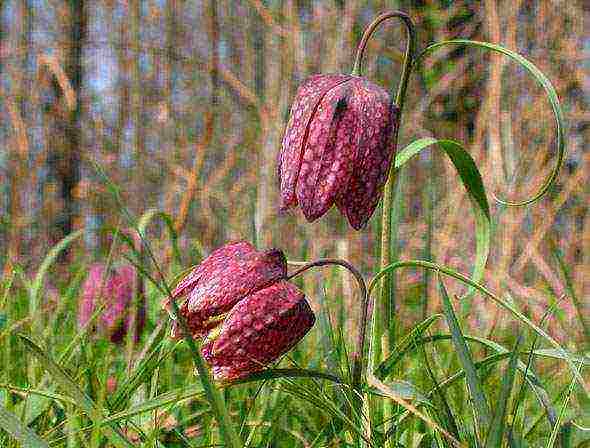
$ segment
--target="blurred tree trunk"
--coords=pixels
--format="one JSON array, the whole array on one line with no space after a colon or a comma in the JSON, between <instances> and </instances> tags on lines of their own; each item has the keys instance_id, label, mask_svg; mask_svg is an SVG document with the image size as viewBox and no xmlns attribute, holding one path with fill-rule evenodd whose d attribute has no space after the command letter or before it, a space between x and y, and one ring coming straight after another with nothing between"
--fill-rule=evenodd
<instances>
[{"instance_id":1,"label":"blurred tree trunk","mask_svg":"<svg viewBox=\"0 0 590 448\"><path fill-rule=\"evenodd\" d=\"M205 155L213 139L216 122L216 117L218 112L219 94L219 50L220 30L217 7L217 0L208 0L207 6L203 8L204 20L206 24L209 43L208 60L209 90L210 88L209 108L205 113L203 119L203 135L196 143L195 153L193 157L193 163L185 192L181 199L175 222L175 228L178 233L182 232L188 220L188 215L199 185L203 185L199 181L205 159ZM205 229L208 234L211 228L216 230L215 223L206 222ZM193 58L198 61L198 45L195 45ZM195 90L199 91L198 86L194 86Z\"/></svg>"},{"instance_id":2,"label":"blurred tree trunk","mask_svg":"<svg viewBox=\"0 0 590 448\"><path fill-rule=\"evenodd\" d=\"M141 213L143 202L141 198L145 196L146 179L147 175L145 168L145 135L142 117L143 111L143 101L146 95L142 88L142 76L139 63L142 52L141 37L140 29L142 13L141 8L142 2L138 0L129 1L130 41L134 53L131 59L130 69L131 73L131 116L133 121L132 125L134 129L134 143L133 147L135 159L135 166L131 167L135 174L130 177L133 179L133 191L135 191L133 198L134 211Z\"/></svg>"},{"instance_id":3,"label":"blurred tree trunk","mask_svg":"<svg viewBox=\"0 0 590 448\"><path fill-rule=\"evenodd\" d=\"M79 226L79 207L75 191L80 180L80 166L82 146L82 83L84 78L82 53L87 31L87 12L84 0L69 0L69 33L68 40L63 49L65 56L64 64L65 72L72 89L74 101L69 101L64 90L64 86L54 79L52 83L56 100L52 111L57 129L61 129L61 137L48 141L50 156L50 164L58 186L60 196L63 202L62 208L53 225L53 243L71 233L74 228Z\"/></svg>"},{"instance_id":4,"label":"blurred tree trunk","mask_svg":"<svg viewBox=\"0 0 590 448\"><path fill-rule=\"evenodd\" d=\"M283 61L281 49L281 38L277 33L261 24L262 27L259 32L262 39L256 39L263 42L260 49L262 62L257 66L262 67L262 84L257 80L257 93L268 112L266 120L261 122L262 134L261 150L259 154L259 172L255 222L257 239L261 246L268 246L272 244L275 219L271 219L275 199L272 195L276 190L276 180L274 174L277 151L281 142L281 133L283 129L283 118L281 112L285 105L283 103L286 95L281 90L281 69ZM270 3L269 9L274 19L280 17L283 1L275 0Z\"/></svg>"},{"instance_id":5,"label":"blurred tree trunk","mask_svg":"<svg viewBox=\"0 0 590 448\"><path fill-rule=\"evenodd\" d=\"M21 66L12 73L12 84L7 106L10 118L13 138L8 158L9 198L8 208L10 212L10 224L7 245L7 256L8 262L5 266L6 271L12 268L12 263L18 263L22 251L24 214L22 200L25 195L24 170L27 163L29 147L25 123L23 118L25 101L27 94L24 83L27 71L27 62L30 52L31 26L32 21L29 1L20 3L18 10L18 20L19 26L16 30L19 36L13 36L22 52L18 58ZM0 30L0 40L3 35Z\"/></svg>"}]
</instances>

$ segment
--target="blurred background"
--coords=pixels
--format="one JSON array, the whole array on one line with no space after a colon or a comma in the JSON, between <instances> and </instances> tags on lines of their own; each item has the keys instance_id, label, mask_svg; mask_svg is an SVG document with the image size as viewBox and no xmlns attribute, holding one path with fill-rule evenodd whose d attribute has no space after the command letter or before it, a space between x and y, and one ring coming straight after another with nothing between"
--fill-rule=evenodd
<instances>
[{"instance_id":1,"label":"blurred background","mask_svg":"<svg viewBox=\"0 0 590 448\"><path fill-rule=\"evenodd\" d=\"M533 61L554 84L565 112L568 155L556 186L537 204L520 208L504 208L493 202L491 194L513 199L528 197L539 187L555 161L555 126L545 93L526 72L505 58L474 49L455 48L433 54L413 73L400 135L400 148L420 137L451 138L463 143L479 164L492 203L493 245L484 282L539 321L546 308L561 298L549 331L567 345L582 341L588 329L590 278L590 221L587 208L590 125L590 37L588 30L590 11L587 2L554 0L418 1L210 0L96 1L0 0L0 271L34 271L52 246L75 229L87 230L62 260L63 275L51 279L52 288L65 284L74 265L106 257L113 229L129 227L129 221L95 164L118 186L122 202L135 218L154 208L169 215L178 234L182 263L187 267L227 240L246 238L261 247L278 246L293 260L330 256L349 259L368 275L378 268L379 210L361 233L350 230L336 210L310 226L299 213L279 217L276 161L291 102L300 83L312 73L349 72L362 30L378 12L396 7L409 13L417 23L419 47L445 39L465 38L499 43ZM464 189L446 157L435 149L401 169L397 189L397 257L430 259L470 273L474 253L474 222ZM401 26L392 20L380 29L368 45L364 75L388 89L396 90L406 38ZM397 279L397 306L408 325L438 308L432 279L420 272L402 272ZM476 299L469 315L471 325L488 334L508 324L506 315ZM172 261L170 240L165 229L154 223L147 234L157 259L165 266ZM336 273L338 287L347 299L354 285L347 275ZM347 303L342 313L356 312L355 303Z\"/></svg>"}]
</instances>

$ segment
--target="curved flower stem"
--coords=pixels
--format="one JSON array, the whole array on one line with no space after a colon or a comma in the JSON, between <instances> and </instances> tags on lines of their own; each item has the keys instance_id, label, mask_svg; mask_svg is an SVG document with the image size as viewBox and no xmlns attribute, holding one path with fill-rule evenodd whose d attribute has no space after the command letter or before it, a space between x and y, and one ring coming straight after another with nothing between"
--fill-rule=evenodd
<instances>
[{"instance_id":1,"label":"curved flower stem","mask_svg":"<svg viewBox=\"0 0 590 448\"><path fill-rule=\"evenodd\" d=\"M362 61L367 43L377 28L382 22L391 18L398 18L402 20L407 30L407 43L401 77L396 96L395 102L401 112L402 111L409 78L413 64L415 54L416 42L416 34L414 25L412 20L406 13L399 11L391 11L380 14L367 26L358 47L354 64L352 74L360 77L362 69Z\"/></svg>"},{"instance_id":2,"label":"curved flower stem","mask_svg":"<svg viewBox=\"0 0 590 448\"><path fill-rule=\"evenodd\" d=\"M401 77L397 90L393 107L398 106L397 124L393 127L391 142L393 153L389 176L384 188L381 236L381 255L380 264L382 269L392 263L392 211L394 203L394 190L396 183L396 177L393 171L400 123L405 101L407 88L415 56L416 42L416 31L412 20L406 13L399 11L390 11L377 16L367 27L359 44L352 74L357 76L361 75L362 58L368 41L381 23L394 17L402 20L407 32L407 41ZM389 277L384 279L379 307L381 318L377 318L376 314L372 327L369 369L378 361L382 354L388 355L390 347L394 346L395 330L395 304L393 294L393 284ZM385 420L392 410L386 405L384 418ZM384 335L383 320L387 326L387 331Z\"/></svg>"},{"instance_id":3,"label":"curved flower stem","mask_svg":"<svg viewBox=\"0 0 590 448\"><path fill-rule=\"evenodd\" d=\"M398 108L397 126L394 126L391 142L394 152L391 163L393 168L395 159L395 150L397 144L399 125L404 106L407 88L415 56L416 42L416 31L412 20L406 13L399 11L390 11L377 16L368 26L365 31L358 47L353 73L360 75L363 55L368 41L381 23L394 17L402 20L407 32L407 41L401 77L395 97L395 104ZM381 238L381 258L380 263L381 269L392 263L391 245L393 194L396 178L392 168L388 180L384 188L383 199L383 208ZM390 327L388 332L393 338L393 319L395 306L392 302L392 282L386 279L382 289L381 308L384 312L387 323ZM372 331L378 333L373 335L373 341L381 341L381 324ZM386 348L391 345L390 338L386 338Z\"/></svg>"},{"instance_id":4,"label":"curved flower stem","mask_svg":"<svg viewBox=\"0 0 590 448\"><path fill-rule=\"evenodd\" d=\"M361 273L351 264L344 260L339 259L325 258L304 264L292 274L288 275L286 279L290 280L311 268L329 265L336 265L341 266L351 272L357 281L362 296L361 305L361 322L356 344L356 350L354 354L354 361L352 373L352 388L360 393L363 368L366 334L367 327L371 312L370 302L365 281Z\"/></svg>"}]
</instances>

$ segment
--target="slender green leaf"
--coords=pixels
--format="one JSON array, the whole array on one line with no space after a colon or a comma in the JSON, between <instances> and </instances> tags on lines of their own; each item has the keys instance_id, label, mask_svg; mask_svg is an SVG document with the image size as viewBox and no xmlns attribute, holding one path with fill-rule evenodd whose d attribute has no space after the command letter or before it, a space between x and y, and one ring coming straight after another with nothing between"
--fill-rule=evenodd
<instances>
[{"instance_id":1,"label":"slender green leaf","mask_svg":"<svg viewBox=\"0 0 590 448\"><path fill-rule=\"evenodd\" d=\"M430 418L419 410L413 405L400 396L391 388L369 373L368 376L368 384L376 388L386 396L408 411L409 413L413 414L423 421L435 431L441 433L454 447L461 447L460 442L444 429Z\"/></svg>"},{"instance_id":2,"label":"slender green leaf","mask_svg":"<svg viewBox=\"0 0 590 448\"><path fill-rule=\"evenodd\" d=\"M37 273L30 289L30 312L32 316L36 313L38 305L40 291L44 284L45 277L51 266L55 261L61 252L65 249L76 239L83 235L85 229L80 229L68 235L51 248L51 249L43 261Z\"/></svg>"},{"instance_id":3,"label":"slender green leaf","mask_svg":"<svg viewBox=\"0 0 590 448\"><path fill-rule=\"evenodd\" d=\"M96 424L104 419L104 414L95 404L90 397L88 397L60 366L53 361L48 354L29 338L23 335L19 335L29 352L35 356L47 372L51 374L55 381L59 383L66 393L70 395L75 400L77 404ZM105 427L105 435L115 446L120 447L128 448L133 446L124 436L116 426L115 425Z\"/></svg>"},{"instance_id":4,"label":"slender green leaf","mask_svg":"<svg viewBox=\"0 0 590 448\"><path fill-rule=\"evenodd\" d=\"M438 283L441 294L443 310L451 333L452 339L457 355L465 373L469 391L474 404L480 432L487 428L490 422L490 409L483 388L482 384L474 364L471 352L464 337L458 321L454 312L451 302L441 278L439 275Z\"/></svg>"},{"instance_id":5,"label":"slender green leaf","mask_svg":"<svg viewBox=\"0 0 590 448\"><path fill-rule=\"evenodd\" d=\"M156 218L160 218L167 229L170 237L174 258L179 265L182 265L182 259L178 244L178 236L174 224L173 219L166 213L156 209L150 209L143 214L139 219L137 225L137 230L144 239L146 230L150 223Z\"/></svg>"},{"instance_id":6,"label":"slender green leaf","mask_svg":"<svg viewBox=\"0 0 590 448\"><path fill-rule=\"evenodd\" d=\"M473 267L472 278L474 282L478 282L482 279L490 248L491 224L490 211L482 178L475 162L469 153L457 142L450 140L439 140L432 138L423 138L413 142L397 153L395 161L396 168L401 167L423 150L434 145L444 151L454 165L469 196L475 219L476 252ZM475 290L470 287L467 296L472 295Z\"/></svg>"},{"instance_id":7,"label":"slender green leaf","mask_svg":"<svg viewBox=\"0 0 590 448\"><path fill-rule=\"evenodd\" d=\"M541 337L550 343L565 359L576 380L582 387L586 396L590 395L586 384L574 363L574 361L564 348L546 332L508 302L499 298L484 286L459 273L455 270L439 264L418 260L409 260L393 263L380 271L371 281L369 285L369 295L371 294L383 276L388 275L400 268L409 267L428 269L433 270L451 277L473 287L479 292L496 303L501 307L508 311L522 323L531 329Z\"/></svg>"},{"instance_id":8,"label":"slender green leaf","mask_svg":"<svg viewBox=\"0 0 590 448\"><path fill-rule=\"evenodd\" d=\"M410 332L401 339L392 351L391 355L381 363L374 373L376 377L382 380L389 375L396 364L421 336L432 324L443 315L437 314L431 316L422 322L418 323Z\"/></svg>"},{"instance_id":9,"label":"slender green leaf","mask_svg":"<svg viewBox=\"0 0 590 448\"><path fill-rule=\"evenodd\" d=\"M575 382L576 384L575 378L572 378L564 399L556 422L553 428L548 442L545 448L553 448L559 432L561 428L564 417L567 410L568 404L570 400L574 390Z\"/></svg>"},{"instance_id":10,"label":"slender green leaf","mask_svg":"<svg viewBox=\"0 0 590 448\"><path fill-rule=\"evenodd\" d=\"M0 404L0 427L22 444L22 446L29 448L46 448L48 447L47 443L20 421L14 414L10 412Z\"/></svg>"},{"instance_id":11,"label":"slender green leaf","mask_svg":"<svg viewBox=\"0 0 590 448\"><path fill-rule=\"evenodd\" d=\"M544 89L552 109L556 124L556 136L557 156L555 164L548 176L538 190L531 198L521 201L514 201L514 202L497 199L502 204L514 206L523 206L534 202L540 199L551 187L555 182L562 165L565 157L566 147L564 136L565 125L563 112L561 108L557 94L553 86L549 80L533 63L516 53L499 45L485 42L460 39L452 40L434 43L423 50L416 59L419 60L439 49L448 46L460 46L475 47L491 51L505 55L518 63L527 70L542 87Z\"/></svg>"},{"instance_id":12,"label":"slender green leaf","mask_svg":"<svg viewBox=\"0 0 590 448\"><path fill-rule=\"evenodd\" d=\"M508 366L502 380L502 385L498 399L495 403L495 410L486 441L485 448L492 448L501 447L505 432L505 421L509 398L511 394L514 382L515 373L517 369L518 357L518 349L523 338L519 335L512 352Z\"/></svg>"}]
</instances>

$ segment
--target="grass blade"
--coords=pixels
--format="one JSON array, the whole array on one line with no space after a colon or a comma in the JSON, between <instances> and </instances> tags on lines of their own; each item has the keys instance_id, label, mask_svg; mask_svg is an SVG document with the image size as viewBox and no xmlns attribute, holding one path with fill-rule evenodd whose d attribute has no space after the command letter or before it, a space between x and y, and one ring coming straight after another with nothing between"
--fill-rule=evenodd
<instances>
[{"instance_id":1,"label":"grass blade","mask_svg":"<svg viewBox=\"0 0 590 448\"><path fill-rule=\"evenodd\" d=\"M544 89L552 109L556 124L556 129L557 159L555 165L536 193L531 198L517 202L513 202L497 199L497 201L505 205L518 206L522 206L530 204L540 199L549 189L554 184L563 163L565 156L566 148L564 136L565 123L563 114L556 91L547 77L532 63L520 55L499 45L485 42L460 39L452 40L434 43L423 50L417 58L417 61L436 50L446 46L460 46L475 47L499 53L509 57L527 70Z\"/></svg>"},{"instance_id":2,"label":"grass blade","mask_svg":"<svg viewBox=\"0 0 590 448\"><path fill-rule=\"evenodd\" d=\"M437 320L443 315L436 314L419 323L410 331L410 332L401 339L392 351L391 355L381 363L374 373L376 377L382 380L389 375L396 364L413 345L414 342Z\"/></svg>"},{"instance_id":3,"label":"grass blade","mask_svg":"<svg viewBox=\"0 0 590 448\"><path fill-rule=\"evenodd\" d=\"M403 267L416 267L433 270L451 277L473 287L487 298L492 300L498 305L508 311L519 321L531 329L541 337L551 344L564 358L576 380L582 387L586 396L590 395L588 388L584 379L581 375L572 358L568 354L566 350L553 338L521 312L517 310L514 306L506 301L499 298L485 287L454 270L445 266L435 263L428 262L420 260L409 260L393 263L380 271L371 281L369 285L369 295L371 295L381 278Z\"/></svg>"},{"instance_id":4,"label":"grass blade","mask_svg":"<svg viewBox=\"0 0 590 448\"><path fill-rule=\"evenodd\" d=\"M469 196L475 218L476 251L472 277L474 282L481 281L489 253L491 233L491 223L490 212L485 189L481 175L474 160L461 144L451 140L439 140L432 138L423 138L413 142L397 153L394 166L398 168L402 166L425 149L434 145L444 151L454 165ZM467 296L472 295L476 290L470 286Z\"/></svg>"},{"instance_id":5,"label":"grass blade","mask_svg":"<svg viewBox=\"0 0 590 448\"><path fill-rule=\"evenodd\" d=\"M0 427L22 444L22 446L29 448L47 448L48 444L44 441L34 432L22 423L14 414L10 412L0 404Z\"/></svg>"},{"instance_id":6,"label":"grass blade","mask_svg":"<svg viewBox=\"0 0 590 448\"><path fill-rule=\"evenodd\" d=\"M442 299L443 310L451 333L453 344L460 362L465 372L468 388L475 407L477 424L479 425L480 432L490 424L490 408L484 393L483 387L475 366L473 360L472 356L455 314L449 297L440 275L438 281Z\"/></svg>"},{"instance_id":7,"label":"grass blade","mask_svg":"<svg viewBox=\"0 0 590 448\"><path fill-rule=\"evenodd\" d=\"M461 443L439 425L421 412L413 405L401 397L391 388L376 378L372 374L368 374L368 384L376 388L383 394L423 421L435 431L440 433L456 447L461 447Z\"/></svg>"},{"instance_id":8,"label":"grass blade","mask_svg":"<svg viewBox=\"0 0 590 448\"><path fill-rule=\"evenodd\" d=\"M38 305L40 291L44 284L45 277L51 266L55 261L61 252L65 249L76 239L84 234L84 229L80 229L65 237L52 247L40 266L36 274L30 289L30 314L33 315L36 313Z\"/></svg>"},{"instance_id":9,"label":"grass blade","mask_svg":"<svg viewBox=\"0 0 590 448\"><path fill-rule=\"evenodd\" d=\"M573 393L574 387L576 382L574 377L570 383L568 388L556 422L551 433L549 440L545 448L553 448L559 432L561 428L563 419L565 415L567 408L568 404Z\"/></svg>"},{"instance_id":10,"label":"grass blade","mask_svg":"<svg viewBox=\"0 0 590 448\"><path fill-rule=\"evenodd\" d=\"M508 366L503 378L502 385L499 397L496 403L496 409L485 444L485 448L495 448L501 446L505 431L505 420L508 403L512 391L518 360L518 349L523 338L519 335L512 352Z\"/></svg>"},{"instance_id":11,"label":"grass blade","mask_svg":"<svg viewBox=\"0 0 590 448\"><path fill-rule=\"evenodd\" d=\"M61 367L54 362L37 344L27 337L23 335L18 335L29 351L34 355L47 372L51 374L55 381L61 385L65 393L69 394L76 402L78 406L86 412L89 418L97 424L104 418L102 411L98 409L92 399L86 395ZM105 435L116 447L125 448L133 447L133 445L127 440L116 426L114 425L105 427Z\"/></svg>"}]
</instances>

